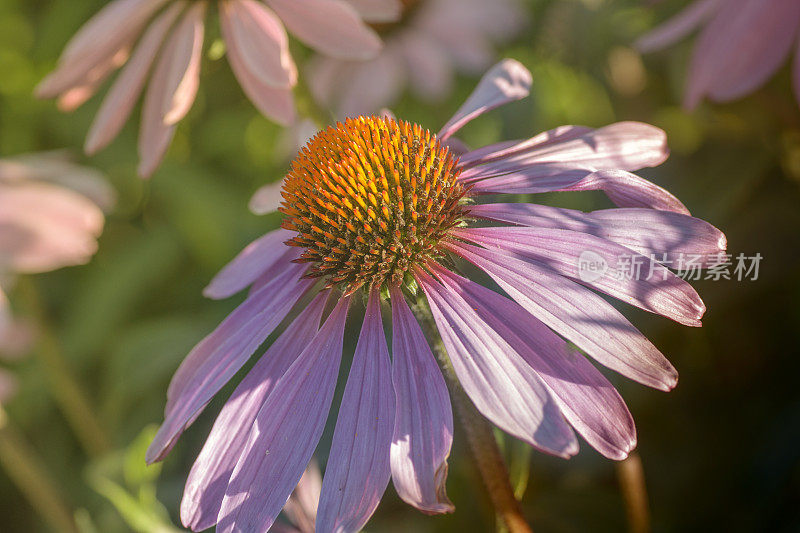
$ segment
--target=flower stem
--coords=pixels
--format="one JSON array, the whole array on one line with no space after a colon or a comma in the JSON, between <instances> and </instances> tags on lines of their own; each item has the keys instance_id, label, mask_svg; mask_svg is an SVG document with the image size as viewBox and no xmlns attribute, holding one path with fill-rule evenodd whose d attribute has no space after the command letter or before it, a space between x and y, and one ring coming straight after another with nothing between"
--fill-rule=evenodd
<instances>
[{"instance_id":1,"label":"flower stem","mask_svg":"<svg viewBox=\"0 0 800 533\"><path fill-rule=\"evenodd\" d=\"M519 501L515 497L514 490L510 482L508 470L494 435L493 428L490 424L477 410L462 388L456 376L426 302L419 299L413 310L433 348L442 368L458 418L466 435L469 448L497 515L510 533L533 533L523 515Z\"/></svg>"},{"instance_id":2,"label":"flower stem","mask_svg":"<svg viewBox=\"0 0 800 533\"><path fill-rule=\"evenodd\" d=\"M642 462L638 452L634 451L623 461L616 463L616 471L625 505L630 533L648 533L651 529L647 494Z\"/></svg>"},{"instance_id":3,"label":"flower stem","mask_svg":"<svg viewBox=\"0 0 800 533\"><path fill-rule=\"evenodd\" d=\"M46 313L39 299L36 288L30 279L23 278L19 281L17 290L27 305L27 310L36 322L38 338L37 354L40 358L46 370L56 402L88 455L95 457L100 456L111 449L110 442L87 398L73 374L55 336L49 328Z\"/></svg>"},{"instance_id":4,"label":"flower stem","mask_svg":"<svg viewBox=\"0 0 800 533\"><path fill-rule=\"evenodd\" d=\"M0 406L0 463L4 468L9 476L33 507L54 530L72 533L77 531L70 509L60 498L58 491L37 458L33 454L32 449L12 426L5 412Z\"/></svg>"}]
</instances>

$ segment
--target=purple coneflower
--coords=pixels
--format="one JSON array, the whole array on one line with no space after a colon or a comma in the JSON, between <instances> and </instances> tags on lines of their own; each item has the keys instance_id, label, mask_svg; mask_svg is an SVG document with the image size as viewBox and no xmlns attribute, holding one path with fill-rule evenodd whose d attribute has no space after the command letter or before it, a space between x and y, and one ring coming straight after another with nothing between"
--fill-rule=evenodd
<instances>
[{"instance_id":1,"label":"purple coneflower","mask_svg":"<svg viewBox=\"0 0 800 533\"><path fill-rule=\"evenodd\" d=\"M794 47L800 49L800 3L796 0L696 0L676 16L640 39L636 46L643 52L655 51L671 45L703 26L692 55L684 101L687 108L694 108L704 96L716 102L726 102L738 99L761 87L785 62ZM800 53L796 53L793 68L793 79L796 98L800 103Z\"/></svg>"},{"instance_id":2,"label":"purple coneflower","mask_svg":"<svg viewBox=\"0 0 800 533\"><path fill-rule=\"evenodd\" d=\"M584 354L634 380L665 391L675 386L678 373L656 347L595 290L686 325L699 326L705 307L692 287L654 259L683 253L713 255L726 248L722 232L691 215L673 195L630 172L661 163L668 155L663 131L632 121L597 129L575 126L561 127L526 140L500 143L457 155L447 146L452 134L479 114L528 94L531 74L517 61L505 60L490 70L455 116L435 135L417 125L389 117L359 117L332 126L316 135L293 161L283 188L284 226L254 241L211 282L205 294L222 299L250 286L248 298L187 356L170 384L164 422L148 452L148 462L162 460L189 424L295 307L299 313L244 378L222 410L190 474L180 511L184 524L198 531L217 523L218 531L268 531L303 473L323 432L338 376L346 317L362 294L367 298L362 326L339 411L319 502L316 531L359 531L374 511L390 478L402 500L429 514L454 510L444 491L454 423L444 378L418 320L434 323L459 382L479 411L502 430L544 452L567 458L579 451L573 428L595 449L612 459L624 459L637 443L633 420L621 397ZM588 213L527 203L471 203L485 194L603 190L618 207ZM581 252L592 252L607 262L608 274L586 282L577 270ZM633 257L656 275L644 279L620 277L614 269L622 257ZM487 273L508 296L469 280L458 272L467 261ZM382 302L389 299L391 314L391 354L384 335Z\"/></svg>"},{"instance_id":3,"label":"purple coneflower","mask_svg":"<svg viewBox=\"0 0 800 533\"><path fill-rule=\"evenodd\" d=\"M332 108L342 117L373 113L384 107L392 105L405 87L409 86L417 97L430 102L440 101L450 94L456 71L477 75L485 72L495 59L493 44L511 39L523 27L525 14L517 0L404 0L403 17L395 23L375 25L384 42L384 48L375 58L362 62L345 61L329 57L317 57L311 63L306 73L312 92L319 101Z\"/></svg>"},{"instance_id":4,"label":"purple coneflower","mask_svg":"<svg viewBox=\"0 0 800 533\"><path fill-rule=\"evenodd\" d=\"M149 77L142 113L142 125L139 136L140 174L144 177L151 175L159 165L173 137L176 125L189 111L197 94L208 0L114 0L88 21L67 45L55 70L37 87L37 95L46 98L58 97L62 110L72 110L83 104L117 68L123 67L104 100L86 139L85 150L89 155L99 151L114 139L128 118ZM212 0L218 7L222 32L231 68L247 96L264 115L281 124L289 124L296 116L291 92L297 81L297 70L289 51L285 25L297 38L322 53L342 59L362 60L374 57L381 48L380 38L362 20L385 21L397 16L398 0L264 0Z\"/></svg>"}]
</instances>

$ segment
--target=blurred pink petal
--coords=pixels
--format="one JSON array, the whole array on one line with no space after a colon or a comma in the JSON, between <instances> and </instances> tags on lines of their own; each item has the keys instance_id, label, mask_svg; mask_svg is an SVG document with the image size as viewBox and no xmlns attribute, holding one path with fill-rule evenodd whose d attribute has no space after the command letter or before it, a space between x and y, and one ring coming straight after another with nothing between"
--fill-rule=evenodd
<instances>
[{"instance_id":1,"label":"blurred pink petal","mask_svg":"<svg viewBox=\"0 0 800 533\"><path fill-rule=\"evenodd\" d=\"M288 39L284 28L277 16L263 4L255 0L231 0L220 5L221 23L225 29L225 34L232 43L241 64L246 69L264 85L277 88L288 88L294 86L297 80L297 71L288 49Z\"/></svg>"},{"instance_id":2,"label":"blurred pink petal","mask_svg":"<svg viewBox=\"0 0 800 533\"><path fill-rule=\"evenodd\" d=\"M149 27L137 45L133 55L115 81L105 98L91 126L85 142L85 152L90 155L103 148L115 138L128 118L144 86L146 79L157 53L176 18L186 5L185 1L176 2L163 12Z\"/></svg>"},{"instance_id":3,"label":"blurred pink petal","mask_svg":"<svg viewBox=\"0 0 800 533\"><path fill-rule=\"evenodd\" d=\"M94 68L86 75L81 85L72 88L63 93L59 98L58 103L58 109L64 112L69 112L75 110L88 100L111 74L128 60L129 50L127 47L119 50L116 54Z\"/></svg>"},{"instance_id":4,"label":"blurred pink petal","mask_svg":"<svg viewBox=\"0 0 800 533\"><path fill-rule=\"evenodd\" d=\"M309 63L306 73L312 93L319 102L334 109L339 117L373 113L394 103L406 85L419 97L428 101L438 101L448 94L456 70L472 73L483 71L494 59L493 43L505 41L520 31L524 20L524 12L517 0L428 0L403 8L411 10L395 24L389 24L387 29L377 26L378 33L386 38L382 53L370 62L377 63L373 68L353 62L326 57L315 57ZM361 83L353 83L355 72L367 73L374 72L377 77L381 71L389 72L392 76L387 79L376 77L368 83L378 85L378 89L366 90ZM391 60L383 60L383 56L392 56ZM386 70L389 63L394 65L390 70Z\"/></svg>"},{"instance_id":5,"label":"blurred pink petal","mask_svg":"<svg viewBox=\"0 0 800 533\"><path fill-rule=\"evenodd\" d=\"M267 0L268 5L272 7L284 23L295 36L313 48L324 54L343 59L356 60L365 60L375 57L381 49L381 42L377 34L360 19L357 11L343 0Z\"/></svg>"},{"instance_id":6,"label":"blurred pink petal","mask_svg":"<svg viewBox=\"0 0 800 533\"><path fill-rule=\"evenodd\" d=\"M5 159L0 159L0 181L10 184L22 181L41 181L63 186L79 193L93 201L105 212L109 212L113 207L116 201L116 193L106 180L104 175L94 168L82 166L73 163L67 153L63 151L54 151L20 155Z\"/></svg>"},{"instance_id":7,"label":"blurred pink petal","mask_svg":"<svg viewBox=\"0 0 800 533\"><path fill-rule=\"evenodd\" d=\"M283 186L283 180L268 184L259 188L253 195L248 205L249 209L256 215L261 215L277 211L282 201L281 191Z\"/></svg>"},{"instance_id":8,"label":"blurred pink petal","mask_svg":"<svg viewBox=\"0 0 800 533\"><path fill-rule=\"evenodd\" d=\"M674 44L684 38L711 18L717 11L720 4L726 0L701 0L690 5L678 14L647 34L637 40L635 46L641 53L648 53L663 49Z\"/></svg>"},{"instance_id":9,"label":"blurred pink petal","mask_svg":"<svg viewBox=\"0 0 800 533\"><path fill-rule=\"evenodd\" d=\"M638 40L637 46L644 51L656 50L669 45L691 33L697 27L704 26L695 44L689 69L684 97L684 106L693 110L705 96L716 102L728 102L742 97L761 87L784 63L800 33L800 3L795 0L697 0L677 16Z\"/></svg>"},{"instance_id":10,"label":"blurred pink petal","mask_svg":"<svg viewBox=\"0 0 800 533\"><path fill-rule=\"evenodd\" d=\"M174 134L176 121L187 112L195 97L199 81L199 67L203 38L202 18L205 10L205 2L200 2L193 5L184 15L167 42L156 66L146 94L142 114L142 125L139 138L139 149L141 160L138 173L143 177L149 177L159 165L164 156Z\"/></svg>"},{"instance_id":11,"label":"blurred pink petal","mask_svg":"<svg viewBox=\"0 0 800 533\"><path fill-rule=\"evenodd\" d=\"M387 51L374 60L353 65L350 80L352 87L343 97L339 107L342 115L351 117L370 114L370 111L379 108L383 102L392 101L397 97L404 82L403 59L391 51Z\"/></svg>"},{"instance_id":12,"label":"blurred pink petal","mask_svg":"<svg viewBox=\"0 0 800 533\"><path fill-rule=\"evenodd\" d=\"M70 190L43 183L33 183L22 185L0 185L0 269L31 273L48 271L65 266L85 263L97 250L96 239L102 230L104 219L102 211L90 200Z\"/></svg>"},{"instance_id":13,"label":"blurred pink petal","mask_svg":"<svg viewBox=\"0 0 800 533\"><path fill-rule=\"evenodd\" d=\"M41 98L50 98L81 84L88 73L114 56L123 48L132 44L146 22L167 0L117 0L110 3L93 18L85 24L67 45L59 61L57 69L43 80L36 89L37 96Z\"/></svg>"},{"instance_id":14,"label":"blurred pink petal","mask_svg":"<svg viewBox=\"0 0 800 533\"><path fill-rule=\"evenodd\" d=\"M57 98L60 110L70 111L82 105L118 67L125 66L104 101L85 141L85 152L94 154L112 141L126 122L146 84L138 147L140 158L138 172L143 178L152 175L164 157L175 131L174 127L190 110L199 89L206 11L209 1L218 7L223 34L231 67L244 92L262 114L285 127L295 121L295 111L292 90L297 82L297 69L290 54L284 22L306 43L335 57L360 60L376 56L383 45L374 30L364 23L362 15L374 21L387 22L396 18L399 8L398 0L354 0L355 7L344 0L271 0L265 3L254 0L112 0L82 27L66 46L55 70L39 83L35 93L41 98ZM178 24L172 23L184 11ZM135 54L127 57L135 44Z\"/></svg>"}]
</instances>

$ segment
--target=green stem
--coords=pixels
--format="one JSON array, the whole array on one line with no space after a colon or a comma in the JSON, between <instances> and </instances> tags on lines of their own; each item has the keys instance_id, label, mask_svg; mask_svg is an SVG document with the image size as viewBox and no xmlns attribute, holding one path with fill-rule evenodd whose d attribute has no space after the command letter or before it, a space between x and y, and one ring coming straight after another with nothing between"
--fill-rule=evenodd
<instances>
[{"instance_id":1,"label":"green stem","mask_svg":"<svg viewBox=\"0 0 800 533\"><path fill-rule=\"evenodd\" d=\"M634 451L624 460L616 463L616 471L625 505L630 533L647 533L651 532L649 506L642 462L638 452Z\"/></svg>"},{"instance_id":2,"label":"green stem","mask_svg":"<svg viewBox=\"0 0 800 533\"><path fill-rule=\"evenodd\" d=\"M458 418L465 433L471 453L497 515L504 524L510 533L532 533L531 529L523 515L520 503L516 498L510 482L507 466L495 438L492 426L477 410L462 388L455 374L426 302L419 298L413 310L433 348L442 368Z\"/></svg>"},{"instance_id":3,"label":"green stem","mask_svg":"<svg viewBox=\"0 0 800 533\"><path fill-rule=\"evenodd\" d=\"M78 531L69 508L62 500L57 489L38 459L34 455L31 447L13 427L4 410L0 406L0 463L23 495L27 498L34 510L40 514L53 530L72 533Z\"/></svg>"},{"instance_id":4,"label":"green stem","mask_svg":"<svg viewBox=\"0 0 800 533\"><path fill-rule=\"evenodd\" d=\"M111 449L110 442L87 398L73 374L55 336L48 326L47 315L39 299L34 283L29 279L24 278L19 280L17 291L27 305L27 311L36 322L38 330L38 344L36 352L44 366L56 402L88 455L95 457L102 455Z\"/></svg>"}]
</instances>

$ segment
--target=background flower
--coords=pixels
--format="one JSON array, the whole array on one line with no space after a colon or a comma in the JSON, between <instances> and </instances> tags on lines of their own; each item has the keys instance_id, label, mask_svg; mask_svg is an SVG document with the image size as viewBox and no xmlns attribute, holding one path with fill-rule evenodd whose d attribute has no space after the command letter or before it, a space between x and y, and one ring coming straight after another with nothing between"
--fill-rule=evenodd
<instances>
[{"instance_id":1,"label":"background flower","mask_svg":"<svg viewBox=\"0 0 800 533\"><path fill-rule=\"evenodd\" d=\"M792 51L800 47L800 3L793 0L696 0L677 15L637 41L637 47L645 53L665 48L684 38L696 30L702 27L693 50L684 99L684 105L692 110L705 97L717 102L726 102L738 99L756 90L766 83L786 61ZM795 94L800 104L800 53L797 53L792 69Z\"/></svg>"},{"instance_id":2,"label":"background flower","mask_svg":"<svg viewBox=\"0 0 800 533\"><path fill-rule=\"evenodd\" d=\"M177 124L190 110L198 92L208 1L164 0L114 0L93 17L67 44L56 69L37 86L37 95L44 98L58 97L61 110L72 110L84 103L116 69L125 66L106 96L86 139L85 150L92 155L112 141L127 120L149 77L142 113L142 123L139 140L140 176L149 177L159 165L172 139ZM384 20L394 7L394 0L384 0L352 5L342 0L230 0L211 3L218 6L221 26L231 67L247 96L265 116L286 126L295 116L292 91L297 82L297 69L291 56L285 26L300 40L323 53L351 60L367 59L377 54L381 46L379 38L360 19Z\"/></svg>"},{"instance_id":3,"label":"background flower","mask_svg":"<svg viewBox=\"0 0 800 533\"><path fill-rule=\"evenodd\" d=\"M369 61L359 63L326 57L316 57L309 66L307 74L313 94L322 104L334 108L339 117L376 113L380 108L393 105L405 87L409 85L415 95L427 101L441 101L452 89L454 77L457 71L473 75L479 75L494 62L493 45L512 39L524 25L521 7L516 0L497 0L490 2L479 0L405 0L402 18L399 22L375 26L386 43L381 53Z\"/></svg>"}]
</instances>

